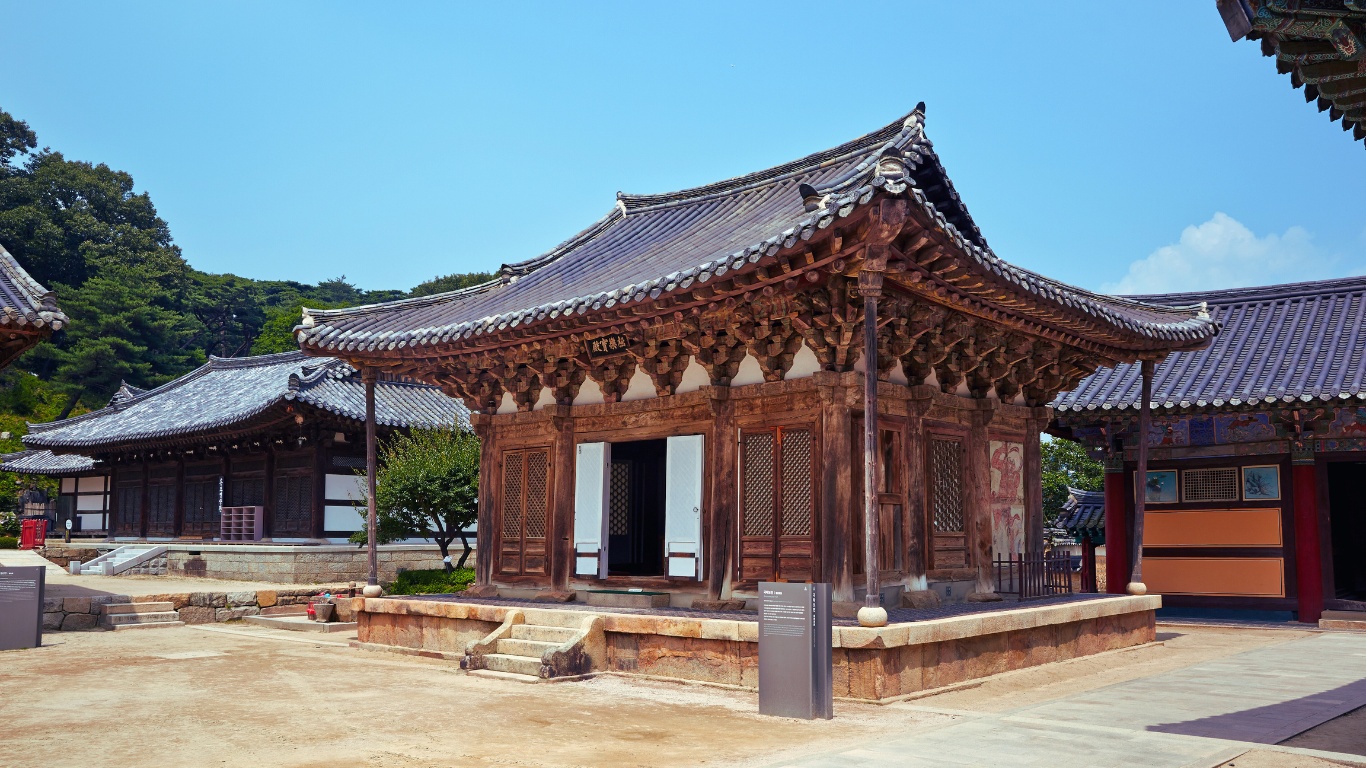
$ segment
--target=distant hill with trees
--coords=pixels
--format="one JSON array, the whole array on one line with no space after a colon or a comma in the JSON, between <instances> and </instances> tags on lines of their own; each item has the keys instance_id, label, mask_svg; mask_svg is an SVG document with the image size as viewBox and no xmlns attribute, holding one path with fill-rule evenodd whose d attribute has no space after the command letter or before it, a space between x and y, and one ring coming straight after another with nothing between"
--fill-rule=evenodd
<instances>
[{"instance_id":1,"label":"distant hill with trees","mask_svg":"<svg viewBox=\"0 0 1366 768\"><path fill-rule=\"evenodd\" d=\"M189 265L147 192L135 193L133 176L101 164L72 160L48 148L38 149L38 138L25 122L0 109L0 242L38 282L55 291L71 324L20 359L13 368L34 376L0 378L0 416L9 412L3 390L23 381L23 402L62 403L55 411L32 409L33 416L60 417L78 408L101 408L123 380L144 389L167 382L202 364L208 355L241 356L297 349L291 330L300 318L300 307L336 308L455 290L492 279L489 273L452 274L426 281L410 291L360 289L341 276L311 284L200 272Z\"/></svg>"}]
</instances>

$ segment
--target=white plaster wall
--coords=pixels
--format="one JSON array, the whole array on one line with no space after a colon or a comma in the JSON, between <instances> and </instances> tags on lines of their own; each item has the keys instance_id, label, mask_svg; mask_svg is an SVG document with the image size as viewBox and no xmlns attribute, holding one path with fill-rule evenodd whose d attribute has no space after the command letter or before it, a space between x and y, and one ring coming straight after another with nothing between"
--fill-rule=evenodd
<instances>
[{"instance_id":1,"label":"white plaster wall","mask_svg":"<svg viewBox=\"0 0 1366 768\"><path fill-rule=\"evenodd\" d=\"M690 358L688 365L684 371L676 391L679 394L696 391L702 387L710 385L710 379L704 367L694 358Z\"/></svg>"},{"instance_id":2,"label":"white plaster wall","mask_svg":"<svg viewBox=\"0 0 1366 768\"><path fill-rule=\"evenodd\" d=\"M736 375L731 382L731 386L741 386L760 383L764 382L762 370L756 358L747 352L739 367Z\"/></svg>"},{"instance_id":3,"label":"white plaster wall","mask_svg":"<svg viewBox=\"0 0 1366 768\"><path fill-rule=\"evenodd\" d=\"M543 387L540 392L537 400L533 405L533 411L542 409L548 405L552 405L555 403L551 387Z\"/></svg>"},{"instance_id":4,"label":"white plaster wall","mask_svg":"<svg viewBox=\"0 0 1366 768\"><path fill-rule=\"evenodd\" d=\"M820 364L814 352L803 342L793 358L792 366L784 376L784 380L806 378L811 376L820 369Z\"/></svg>"},{"instance_id":5,"label":"white plaster wall","mask_svg":"<svg viewBox=\"0 0 1366 768\"><path fill-rule=\"evenodd\" d=\"M905 373L900 359L898 359L889 373L889 382L902 385L909 385L909 380Z\"/></svg>"},{"instance_id":6,"label":"white plaster wall","mask_svg":"<svg viewBox=\"0 0 1366 768\"><path fill-rule=\"evenodd\" d=\"M653 398L657 396L651 378L638 366L629 382L626 392L622 393L621 401L625 402Z\"/></svg>"},{"instance_id":7,"label":"white plaster wall","mask_svg":"<svg viewBox=\"0 0 1366 768\"><path fill-rule=\"evenodd\" d=\"M497 414L514 413L517 411L516 403L510 392L504 392L499 406L496 412Z\"/></svg>"},{"instance_id":8,"label":"white plaster wall","mask_svg":"<svg viewBox=\"0 0 1366 768\"><path fill-rule=\"evenodd\" d=\"M580 387L578 392L573 402L574 405L601 404L605 402L601 388L597 382L590 378L587 378Z\"/></svg>"}]
</instances>

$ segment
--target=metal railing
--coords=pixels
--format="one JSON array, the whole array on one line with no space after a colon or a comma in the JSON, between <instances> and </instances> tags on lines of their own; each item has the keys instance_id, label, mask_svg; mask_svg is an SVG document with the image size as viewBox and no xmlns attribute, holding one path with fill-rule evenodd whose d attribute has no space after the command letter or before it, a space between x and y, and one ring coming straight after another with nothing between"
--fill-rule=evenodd
<instances>
[{"instance_id":1,"label":"metal railing","mask_svg":"<svg viewBox=\"0 0 1366 768\"><path fill-rule=\"evenodd\" d=\"M1066 552L1052 553L1029 553L995 558L993 562L997 594L1017 594L1020 600L1072 593L1071 558Z\"/></svg>"}]
</instances>

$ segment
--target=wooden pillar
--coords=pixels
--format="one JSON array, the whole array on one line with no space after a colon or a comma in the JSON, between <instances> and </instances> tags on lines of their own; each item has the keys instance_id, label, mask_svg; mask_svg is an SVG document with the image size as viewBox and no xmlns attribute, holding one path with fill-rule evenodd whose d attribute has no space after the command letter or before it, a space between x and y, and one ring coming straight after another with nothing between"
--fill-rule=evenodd
<instances>
[{"instance_id":1,"label":"wooden pillar","mask_svg":"<svg viewBox=\"0 0 1366 768\"><path fill-rule=\"evenodd\" d=\"M880 513L878 497L879 488L878 405L877 301L882 291L883 273L865 270L859 273L858 289L864 303L864 338L863 445L864 560L867 592L864 605L871 607L881 607L880 580Z\"/></svg>"},{"instance_id":2,"label":"wooden pillar","mask_svg":"<svg viewBox=\"0 0 1366 768\"><path fill-rule=\"evenodd\" d=\"M708 452L711 458L708 473L711 479L709 508L710 514L708 545L705 550L708 584L708 600L717 601L729 598L731 578L735 567L735 552L732 544L737 538L737 502L738 498L737 477L739 437L735 424L735 411L728 387L714 386L710 389L713 418L713 436Z\"/></svg>"},{"instance_id":3,"label":"wooden pillar","mask_svg":"<svg viewBox=\"0 0 1366 768\"><path fill-rule=\"evenodd\" d=\"M1089 594L1097 591L1096 545L1088 533L1081 539L1082 551L1081 591Z\"/></svg>"},{"instance_id":4,"label":"wooden pillar","mask_svg":"<svg viewBox=\"0 0 1366 768\"><path fill-rule=\"evenodd\" d=\"M854 597L850 551L852 498L852 414L846 399L844 376L831 372L818 372L815 376L821 403L821 447L820 478L821 506L820 545L823 579L832 584L832 597L835 602L852 602Z\"/></svg>"},{"instance_id":5,"label":"wooden pillar","mask_svg":"<svg viewBox=\"0 0 1366 768\"><path fill-rule=\"evenodd\" d=\"M262 501L263 509L263 538L270 539L274 538L275 512L274 483L275 479L275 457L273 445L268 445L265 455L265 464Z\"/></svg>"},{"instance_id":6,"label":"wooden pillar","mask_svg":"<svg viewBox=\"0 0 1366 768\"><path fill-rule=\"evenodd\" d=\"M1154 364L1152 360L1143 360L1141 364L1141 397L1139 421L1139 433L1137 449L1137 469L1135 479L1135 509L1131 547L1131 569L1129 583L1126 589L1129 594L1141 595L1147 592L1142 580L1142 556L1147 474L1149 433L1151 428L1151 393Z\"/></svg>"},{"instance_id":7,"label":"wooden pillar","mask_svg":"<svg viewBox=\"0 0 1366 768\"><path fill-rule=\"evenodd\" d=\"M906 521L903 527L906 532L906 570L912 590L918 591L927 589L927 557L929 538L925 506L926 496L926 470L923 416L929 405L929 399L914 399L908 405L908 413L905 444L907 479Z\"/></svg>"},{"instance_id":8,"label":"wooden pillar","mask_svg":"<svg viewBox=\"0 0 1366 768\"><path fill-rule=\"evenodd\" d=\"M186 475L183 455L177 458L176 490L174 496L173 523L173 536L180 537L184 534L183 525L184 519L185 481Z\"/></svg>"},{"instance_id":9,"label":"wooden pillar","mask_svg":"<svg viewBox=\"0 0 1366 768\"><path fill-rule=\"evenodd\" d=\"M150 463L144 456L142 463L142 480L140 492L141 497L138 534L140 538L146 539L148 534L149 502L149 485Z\"/></svg>"},{"instance_id":10,"label":"wooden pillar","mask_svg":"<svg viewBox=\"0 0 1366 768\"><path fill-rule=\"evenodd\" d=\"M312 488L311 523L312 537L320 539L325 538L325 523L326 479L328 465L326 452L318 429L315 425L310 431L310 437L313 449L313 464L311 476Z\"/></svg>"},{"instance_id":11,"label":"wooden pillar","mask_svg":"<svg viewBox=\"0 0 1366 768\"><path fill-rule=\"evenodd\" d=\"M1023 452L1024 526L1024 551L1030 554L1040 554L1045 550L1042 482L1041 433L1049 421L1048 408L1035 408L1026 421Z\"/></svg>"},{"instance_id":12,"label":"wooden pillar","mask_svg":"<svg viewBox=\"0 0 1366 768\"><path fill-rule=\"evenodd\" d=\"M969 561L977 570L977 580L974 592L979 595L995 595L992 556L992 518L990 506L990 441L988 426L994 415L990 399L974 400L979 410L971 414L971 422L967 442L964 493Z\"/></svg>"},{"instance_id":13,"label":"wooden pillar","mask_svg":"<svg viewBox=\"0 0 1366 768\"><path fill-rule=\"evenodd\" d=\"M1306 446L1298 449L1292 444L1292 459L1291 478L1293 501L1298 621L1316 625L1321 617L1323 606L1323 588L1319 522L1317 474L1313 453Z\"/></svg>"},{"instance_id":14,"label":"wooden pillar","mask_svg":"<svg viewBox=\"0 0 1366 768\"><path fill-rule=\"evenodd\" d=\"M119 462L111 462L111 470L109 480L109 494L107 506L106 527L106 541L113 541L121 513L119 508L118 497L118 486L117 482L120 464Z\"/></svg>"},{"instance_id":15,"label":"wooden pillar","mask_svg":"<svg viewBox=\"0 0 1366 768\"><path fill-rule=\"evenodd\" d=\"M366 453L367 479L367 548L368 568L367 585L373 586L378 584L377 524L377 504L376 500L377 484L377 445L375 403L375 392L377 373L374 368L366 367L361 371L365 389Z\"/></svg>"},{"instance_id":16,"label":"wooden pillar","mask_svg":"<svg viewBox=\"0 0 1366 768\"><path fill-rule=\"evenodd\" d=\"M555 413L551 418L555 433L553 449L553 489L554 507L551 520L552 530L547 555L550 561L551 575L551 590L567 593L574 560L572 537L574 522L575 467L574 420L570 414L572 406L552 405L547 410L554 409Z\"/></svg>"},{"instance_id":17,"label":"wooden pillar","mask_svg":"<svg viewBox=\"0 0 1366 768\"><path fill-rule=\"evenodd\" d=\"M494 487L498 480L495 476L495 447L494 428L489 414L471 413L472 427L479 438L481 446L476 538L476 586L490 586L496 552L497 540L494 525L496 521Z\"/></svg>"},{"instance_id":18,"label":"wooden pillar","mask_svg":"<svg viewBox=\"0 0 1366 768\"><path fill-rule=\"evenodd\" d=\"M1107 593L1124 594L1129 574L1128 535L1128 509L1130 498L1125 489L1125 465L1123 453L1121 448L1106 457L1104 481L1106 567L1107 581Z\"/></svg>"}]
</instances>

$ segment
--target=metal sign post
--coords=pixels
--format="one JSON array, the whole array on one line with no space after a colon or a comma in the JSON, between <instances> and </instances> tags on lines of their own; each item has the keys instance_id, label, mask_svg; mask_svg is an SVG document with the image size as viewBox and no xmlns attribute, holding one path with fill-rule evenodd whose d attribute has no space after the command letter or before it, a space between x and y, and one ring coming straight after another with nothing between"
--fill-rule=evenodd
<instances>
[{"instance_id":1,"label":"metal sign post","mask_svg":"<svg viewBox=\"0 0 1366 768\"><path fill-rule=\"evenodd\" d=\"M759 627L759 710L761 714L804 719L833 718L831 588L829 584L763 583L758 584L760 596Z\"/></svg>"},{"instance_id":2,"label":"metal sign post","mask_svg":"<svg viewBox=\"0 0 1366 768\"><path fill-rule=\"evenodd\" d=\"M45 585L45 567L12 567L0 566L0 651L41 646L44 589Z\"/></svg>"}]
</instances>

